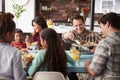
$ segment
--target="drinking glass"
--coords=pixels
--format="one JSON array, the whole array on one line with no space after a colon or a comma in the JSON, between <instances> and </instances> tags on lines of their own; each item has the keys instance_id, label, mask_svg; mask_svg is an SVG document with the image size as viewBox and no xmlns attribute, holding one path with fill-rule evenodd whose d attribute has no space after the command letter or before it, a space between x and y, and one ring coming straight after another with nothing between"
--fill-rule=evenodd
<instances>
[{"instance_id":1,"label":"drinking glass","mask_svg":"<svg viewBox=\"0 0 120 80\"><path fill-rule=\"evenodd\" d=\"M80 56L80 51L78 50L74 47L73 46L70 50L71 55L74 60L76 61L76 65L80 66L80 58L79 60Z\"/></svg>"}]
</instances>

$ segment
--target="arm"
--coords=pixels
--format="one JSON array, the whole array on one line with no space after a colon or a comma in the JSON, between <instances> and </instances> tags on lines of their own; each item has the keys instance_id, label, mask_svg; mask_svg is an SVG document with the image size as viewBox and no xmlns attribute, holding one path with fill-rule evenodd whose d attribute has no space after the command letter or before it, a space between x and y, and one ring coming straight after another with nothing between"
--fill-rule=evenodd
<instances>
[{"instance_id":1,"label":"arm","mask_svg":"<svg viewBox=\"0 0 120 80\"><path fill-rule=\"evenodd\" d=\"M104 71L106 67L106 62L108 58L109 51L107 46L105 42L101 41L103 42L100 42L96 48L92 61L86 61L86 62L85 66L87 70L90 75L94 76L98 75Z\"/></svg>"},{"instance_id":2,"label":"arm","mask_svg":"<svg viewBox=\"0 0 120 80\"><path fill-rule=\"evenodd\" d=\"M85 67L87 71L91 76L95 76L97 74L89 68L89 66L91 63L90 59L89 61L88 59L85 64Z\"/></svg>"},{"instance_id":3,"label":"arm","mask_svg":"<svg viewBox=\"0 0 120 80\"><path fill-rule=\"evenodd\" d=\"M31 76L35 73L39 65L40 65L44 58L45 52L44 51L40 51L40 52L36 54L34 59L31 64L30 66L29 64L28 70L28 74Z\"/></svg>"}]
</instances>

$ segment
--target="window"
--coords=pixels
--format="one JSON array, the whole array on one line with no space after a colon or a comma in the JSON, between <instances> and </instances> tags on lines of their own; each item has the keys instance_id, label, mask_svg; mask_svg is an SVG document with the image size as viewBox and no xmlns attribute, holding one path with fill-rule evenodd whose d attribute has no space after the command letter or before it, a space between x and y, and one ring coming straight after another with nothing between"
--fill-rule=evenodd
<instances>
[{"instance_id":1,"label":"window","mask_svg":"<svg viewBox=\"0 0 120 80\"><path fill-rule=\"evenodd\" d=\"M101 9L102 13L114 12L114 8L115 0L101 0Z\"/></svg>"},{"instance_id":2,"label":"window","mask_svg":"<svg viewBox=\"0 0 120 80\"><path fill-rule=\"evenodd\" d=\"M0 0L0 11L5 12L5 0Z\"/></svg>"}]
</instances>

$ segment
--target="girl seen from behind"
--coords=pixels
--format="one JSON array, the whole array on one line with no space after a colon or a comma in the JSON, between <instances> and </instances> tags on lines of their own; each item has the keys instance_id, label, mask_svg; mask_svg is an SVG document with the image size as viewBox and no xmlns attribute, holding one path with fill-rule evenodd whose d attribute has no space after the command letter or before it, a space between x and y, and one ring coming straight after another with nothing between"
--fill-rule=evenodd
<instances>
[{"instance_id":1,"label":"girl seen from behind","mask_svg":"<svg viewBox=\"0 0 120 80\"><path fill-rule=\"evenodd\" d=\"M68 57L67 57L65 52L61 43L61 41L57 35L56 31L52 29L48 28L47 28L43 30L41 34L41 44L43 47L43 49L38 52L40 53L37 53L34 59L28 69L28 74L32 76L38 71L57 71L63 73L64 76L68 75L67 74L66 70L67 62ZM72 64L76 63L70 59L71 64ZM26 67L29 63L30 62L25 62Z\"/></svg>"}]
</instances>

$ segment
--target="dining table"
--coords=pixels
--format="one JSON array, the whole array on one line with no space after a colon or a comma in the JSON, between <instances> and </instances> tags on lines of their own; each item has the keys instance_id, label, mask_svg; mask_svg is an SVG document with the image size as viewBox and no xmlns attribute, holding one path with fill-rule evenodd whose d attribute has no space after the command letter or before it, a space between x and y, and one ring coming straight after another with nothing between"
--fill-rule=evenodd
<instances>
[{"instance_id":1,"label":"dining table","mask_svg":"<svg viewBox=\"0 0 120 80\"><path fill-rule=\"evenodd\" d=\"M83 73L88 74L86 70L85 65L86 60L89 60L87 59L92 60L93 56L93 54L89 53L82 53L79 58L79 62L76 62L75 65L72 65L68 63L67 68L67 72L74 72L79 73L79 74L82 78L84 77L80 74ZM35 55L39 50L29 50L28 53L31 54ZM71 58L72 56L70 52L70 50L67 50L65 51L67 55L68 54ZM79 63L79 64L78 65L78 63Z\"/></svg>"},{"instance_id":2,"label":"dining table","mask_svg":"<svg viewBox=\"0 0 120 80\"><path fill-rule=\"evenodd\" d=\"M76 64L75 65L68 64L68 66L67 66L67 72L74 72L74 73L78 73L79 74L78 76L80 79L85 79L85 80L89 78L89 75L85 67L85 62L86 62L86 60L92 60L93 57L93 54L90 53L85 53L86 54L83 53L80 55L80 57L79 57L79 62L76 62ZM68 50L65 52L72 57L70 51ZM85 74L85 75L82 75L82 74ZM80 63L78 64L78 63Z\"/></svg>"}]
</instances>

